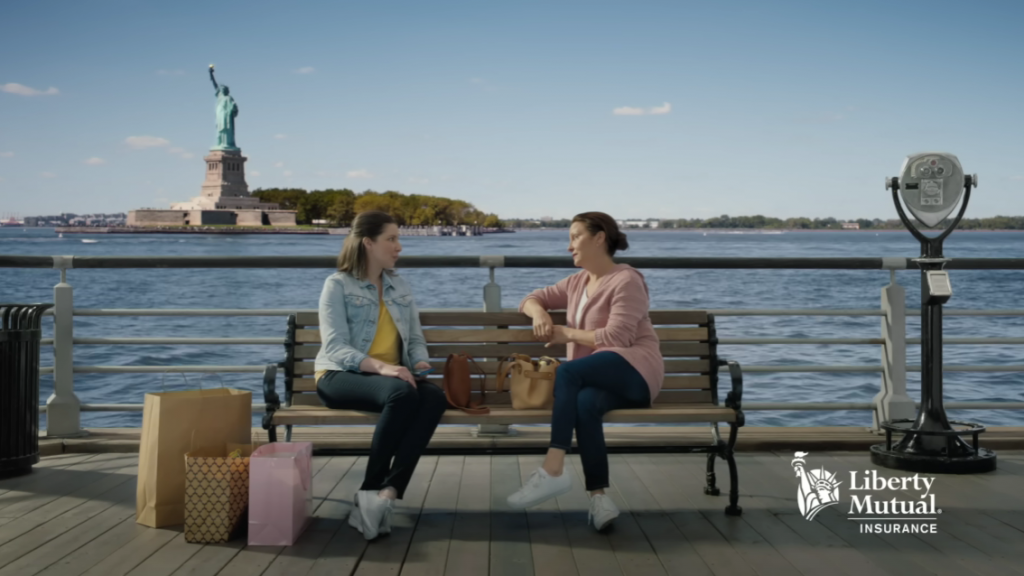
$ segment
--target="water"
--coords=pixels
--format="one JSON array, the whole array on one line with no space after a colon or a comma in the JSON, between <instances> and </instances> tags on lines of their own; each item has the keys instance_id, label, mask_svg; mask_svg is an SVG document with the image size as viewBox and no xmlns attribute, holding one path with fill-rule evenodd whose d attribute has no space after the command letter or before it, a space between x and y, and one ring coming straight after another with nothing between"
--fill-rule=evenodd
<instances>
[{"instance_id":1,"label":"water","mask_svg":"<svg viewBox=\"0 0 1024 576\"><path fill-rule=\"evenodd\" d=\"M68 280L75 288L75 308L316 308L323 280L331 270L297 269L273 270L165 269L123 270L68 270ZM890 280L888 271L714 270L647 270L653 308L879 308L881 288ZM848 257L917 256L919 244L905 231L725 233L682 231L634 231L629 233L631 256ZM342 241L339 236L109 235L68 235L59 239L52 229L0 229L0 254L45 255L335 255ZM76 317L75 337L284 337L285 320L276 317ZM74 351L77 365L240 365L278 362L284 357L282 346L102 346L78 345ZM880 373L747 373L743 401L868 402L880 390ZM165 379L155 374L76 374L76 392L83 403L142 403L145 391L223 384L253 391L257 403L262 399L259 374L190 375L170 374ZM719 317L719 338L758 337L793 338L879 337L879 317ZM408 237L403 240L405 255L566 255L567 232L540 231L475 237ZM880 347L807 345L722 346L721 356L749 365L823 364L880 365ZM487 269L409 269L402 272L412 282L420 308L480 307ZM954 271L952 309L1024 309L1023 271ZM945 373L946 401L1023 401L1022 373ZM1024 234L1009 232L960 232L946 241L946 254L952 257L1024 257ZM0 269L0 302L50 302L59 273L46 269ZM749 426L871 425L871 414L865 411L767 412L747 412ZM945 317L944 326L948 337L1024 337L1024 317ZM572 270L501 269L496 274L503 291L503 306L514 307L532 288L559 280ZM1020 346L946 345L945 364L1021 364ZM951 418L976 420L988 425L1024 426L1021 411L950 411ZM84 427L140 426L141 413L82 413ZM907 309L919 307L919 272L899 271L896 279L907 289ZM919 373L907 373L910 395L919 399ZM908 338L920 335L919 317L908 317ZM909 346L907 364L921 364L918 346ZM52 392L52 376L42 377L42 399ZM52 364L52 351L44 348L43 365Z\"/></svg>"}]
</instances>

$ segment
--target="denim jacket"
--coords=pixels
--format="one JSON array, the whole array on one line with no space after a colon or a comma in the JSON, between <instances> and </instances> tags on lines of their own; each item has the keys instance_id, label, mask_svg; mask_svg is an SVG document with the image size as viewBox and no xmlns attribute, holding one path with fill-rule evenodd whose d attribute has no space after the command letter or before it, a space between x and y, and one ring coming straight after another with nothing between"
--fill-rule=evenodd
<instances>
[{"instance_id":1,"label":"denim jacket","mask_svg":"<svg viewBox=\"0 0 1024 576\"><path fill-rule=\"evenodd\" d=\"M366 358L376 333L380 310L377 288L371 281L358 279L346 272L336 272L326 279L319 302L319 318L322 346L315 360L315 370L327 370L360 372L359 365ZM384 303L396 326L401 339L401 363L411 370L415 364L429 360L418 312L408 281L396 274L387 271L382 275Z\"/></svg>"}]
</instances>

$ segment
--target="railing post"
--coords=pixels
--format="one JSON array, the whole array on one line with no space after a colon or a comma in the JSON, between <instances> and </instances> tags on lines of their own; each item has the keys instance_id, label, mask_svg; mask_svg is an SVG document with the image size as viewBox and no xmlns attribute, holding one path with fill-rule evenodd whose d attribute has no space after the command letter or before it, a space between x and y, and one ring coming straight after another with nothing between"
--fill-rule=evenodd
<instances>
[{"instance_id":1,"label":"railing post","mask_svg":"<svg viewBox=\"0 0 1024 576\"><path fill-rule=\"evenodd\" d=\"M80 403L74 392L73 361L73 288L66 280L66 269L72 267L72 256L54 256L54 268L60 270L61 282L54 287L54 336L53 340L54 360L54 392L47 400L46 423L46 433L48 437L71 437L85 435L80 423Z\"/></svg>"},{"instance_id":2,"label":"railing post","mask_svg":"<svg viewBox=\"0 0 1024 576\"><path fill-rule=\"evenodd\" d=\"M495 279L495 268L504 266L504 256L481 256L480 261L481 267L489 267L489 281L484 287L483 295L484 301L484 312L491 312L498 313L502 311L501 288ZM479 424L474 434L476 436L508 436L511 432L508 425L490 424Z\"/></svg>"},{"instance_id":3,"label":"railing post","mask_svg":"<svg viewBox=\"0 0 1024 576\"><path fill-rule=\"evenodd\" d=\"M882 389L874 398L875 409L873 413L873 431L881 432L880 424L886 421L916 417L916 404L908 395L906 389L906 322L905 289L896 282L895 270L890 270L890 284L881 289L881 306L883 313L881 320L881 329L884 342L882 346Z\"/></svg>"}]
</instances>

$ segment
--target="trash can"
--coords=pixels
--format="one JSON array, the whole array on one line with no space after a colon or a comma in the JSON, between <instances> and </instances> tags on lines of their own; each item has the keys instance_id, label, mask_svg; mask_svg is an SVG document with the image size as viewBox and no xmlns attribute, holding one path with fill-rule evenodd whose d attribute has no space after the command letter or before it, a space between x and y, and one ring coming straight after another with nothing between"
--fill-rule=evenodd
<instances>
[{"instance_id":1,"label":"trash can","mask_svg":"<svg viewBox=\"0 0 1024 576\"><path fill-rule=\"evenodd\" d=\"M0 476L16 475L30 472L32 466L39 462L39 370L42 314L53 304L0 304Z\"/></svg>"}]
</instances>

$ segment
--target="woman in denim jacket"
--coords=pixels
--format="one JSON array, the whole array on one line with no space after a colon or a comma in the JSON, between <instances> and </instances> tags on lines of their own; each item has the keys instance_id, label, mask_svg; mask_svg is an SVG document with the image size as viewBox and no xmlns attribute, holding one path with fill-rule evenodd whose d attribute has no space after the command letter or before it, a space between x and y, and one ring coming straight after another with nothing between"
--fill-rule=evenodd
<instances>
[{"instance_id":1,"label":"woman in denim jacket","mask_svg":"<svg viewBox=\"0 0 1024 576\"><path fill-rule=\"evenodd\" d=\"M431 367L418 313L409 284L393 270L401 249L398 227L390 214L371 210L355 217L338 259L338 271L326 279L319 302L319 319L322 345L315 362L318 395L327 407L381 413L374 434L363 484L355 496L349 524L369 540L391 531L390 519L394 500L402 497L420 458L447 407L445 395L437 386L415 375Z\"/></svg>"}]
</instances>

